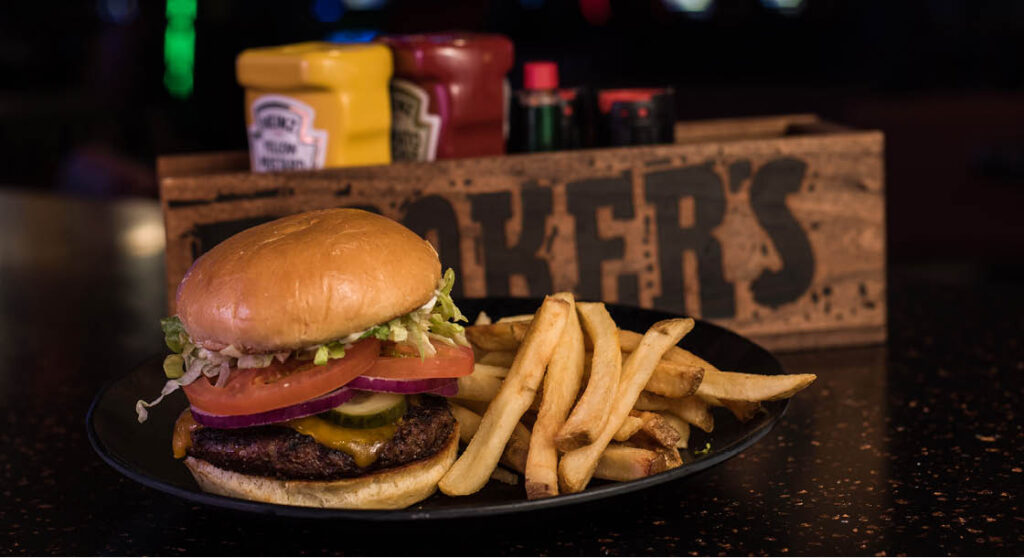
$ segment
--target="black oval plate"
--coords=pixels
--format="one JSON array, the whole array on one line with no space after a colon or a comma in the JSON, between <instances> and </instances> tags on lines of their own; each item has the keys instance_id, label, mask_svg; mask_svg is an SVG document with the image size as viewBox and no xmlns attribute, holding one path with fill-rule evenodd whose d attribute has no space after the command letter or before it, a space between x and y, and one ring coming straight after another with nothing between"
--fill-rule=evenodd
<instances>
[{"instance_id":1,"label":"black oval plate","mask_svg":"<svg viewBox=\"0 0 1024 558\"><path fill-rule=\"evenodd\" d=\"M397 520L439 519L502 514L569 505L635 491L692 475L729 459L761 439L782 416L788 405L788 400L766 403L762 412L746 423L741 423L723 409L715 409L715 430L707 435L694 428L690 441L690 449L700 449L710 442L712 451L698 457L683 449L684 464L678 468L639 480L621 483L596 480L584 492L533 501L526 500L523 487L491 482L475 495L455 498L437 494L410 508L387 511L326 509L287 506L242 500L202 492L185 467L171 456L170 448L173 422L187 403L179 390L151 411L145 424L137 423L133 406L138 399L155 397L163 385L162 356L154 356L134 369L127 375L108 384L96 395L87 417L88 435L93 448L112 467L139 483L192 501L231 509L274 515L307 518L337 518L392 521ZM700 320L680 344L723 369L768 374L782 374L781 365L770 353L748 340L730 331ZM458 305L472 321L481 310L493 318L534 312L541 302L535 299L489 298L464 300ZM641 332L657 321L674 317L669 313L608 304L608 309L619 327Z\"/></svg>"}]
</instances>

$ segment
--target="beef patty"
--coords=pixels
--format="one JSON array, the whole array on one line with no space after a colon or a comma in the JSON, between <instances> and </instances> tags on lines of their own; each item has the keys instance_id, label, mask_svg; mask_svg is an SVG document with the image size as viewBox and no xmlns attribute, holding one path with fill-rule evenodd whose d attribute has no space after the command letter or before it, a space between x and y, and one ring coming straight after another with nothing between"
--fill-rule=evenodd
<instances>
[{"instance_id":1,"label":"beef patty","mask_svg":"<svg viewBox=\"0 0 1024 558\"><path fill-rule=\"evenodd\" d=\"M364 468L359 468L350 454L321 445L311 437L286 427L272 425L231 430L207 428L201 428L191 432L192 446L187 452L190 456L206 461L220 468L245 474L277 478L283 480L335 480L363 475L378 470L395 467L432 456L442 448L454 430L455 420L443 399L424 395L420 405L410 405L399 423L394 436L381 447L376 462Z\"/></svg>"}]
</instances>

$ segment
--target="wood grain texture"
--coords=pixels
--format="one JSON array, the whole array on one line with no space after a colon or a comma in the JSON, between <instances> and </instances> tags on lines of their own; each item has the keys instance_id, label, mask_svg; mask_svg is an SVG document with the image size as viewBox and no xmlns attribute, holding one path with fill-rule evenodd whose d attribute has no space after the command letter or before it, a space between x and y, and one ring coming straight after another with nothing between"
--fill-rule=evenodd
<instances>
[{"instance_id":1,"label":"wood grain texture","mask_svg":"<svg viewBox=\"0 0 1024 558\"><path fill-rule=\"evenodd\" d=\"M825 124L816 114L792 114L786 115L746 118L729 118L676 122L674 133L676 143L690 143L694 142L779 137L812 127Z\"/></svg>"},{"instance_id":2,"label":"wood grain texture","mask_svg":"<svg viewBox=\"0 0 1024 558\"><path fill-rule=\"evenodd\" d=\"M167 277L170 295L195 257L233 232L274 217L324 207L351 206L367 208L401 221L436 245L444 264L457 270L456 294L464 296L538 296L565 289L581 298L661 308L708 319L747 335L770 348L787 349L873 343L884 340L886 312L883 137L878 131L854 131L821 122L811 115L752 119L749 128L758 138L484 158L273 174L245 173L245 157L225 154L221 165L206 155L196 161L197 175L189 174L190 157L162 158L159 168L172 170L161 177L161 196L167 228ZM742 120L679 124L678 139L731 136L743 132ZM244 165L240 172L222 172L228 164Z\"/></svg>"}]
</instances>

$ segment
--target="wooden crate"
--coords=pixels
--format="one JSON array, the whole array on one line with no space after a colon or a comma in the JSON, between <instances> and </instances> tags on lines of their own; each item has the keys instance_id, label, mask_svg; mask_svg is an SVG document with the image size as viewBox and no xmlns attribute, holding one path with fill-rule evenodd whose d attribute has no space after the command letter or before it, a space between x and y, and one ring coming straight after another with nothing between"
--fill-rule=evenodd
<instances>
[{"instance_id":1,"label":"wooden crate","mask_svg":"<svg viewBox=\"0 0 1024 558\"><path fill-rule=\"evenodd\" d=\"M820 121L813 114L679 123L676 144L589 150L274 174L250 174L245 152L162 157L157 165L167 232L167 279L170 295L194 258L233 233L269 219L310 209L343 206L367 208L400 221L435 244L444 265L457 269L456 294L464 296L535 296L570 289L582 298L650 307L702 317L731 328L775 350L873 343L885 340L886 310L883 137L879 131L859 131Z\"/></svg>"}]
</instances>

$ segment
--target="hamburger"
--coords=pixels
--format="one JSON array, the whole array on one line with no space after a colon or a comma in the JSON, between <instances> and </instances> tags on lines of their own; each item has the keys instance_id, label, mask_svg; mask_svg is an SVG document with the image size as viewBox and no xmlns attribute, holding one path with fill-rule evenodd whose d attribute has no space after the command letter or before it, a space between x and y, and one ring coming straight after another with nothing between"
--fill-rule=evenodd
<instances>
[{"instance_id":1,"label":"hamburger","mask_svg":"<svg viewBox=\"0 0 1024 558\"><path fill-rule=\"evenodd\" d=\"M175 390L183 389L190 404L175 423L172 448L204 491L240 498L297 506L378 509L403 508L430 496L456 456L458 427L441 395L455 395L457 377L473 372L473 354L458 322L466 320L450 297L455 274L449 269L443 275L437 253L427 241L391 219L357 209L332 209L289 216L248 229L229 238L198 258L180 283L176 295L176 315L161 321L169 354L163 364L168 380L157 400L135 404L140 423L146 420L148 409Z\"/></svg>"}]
</instances>

